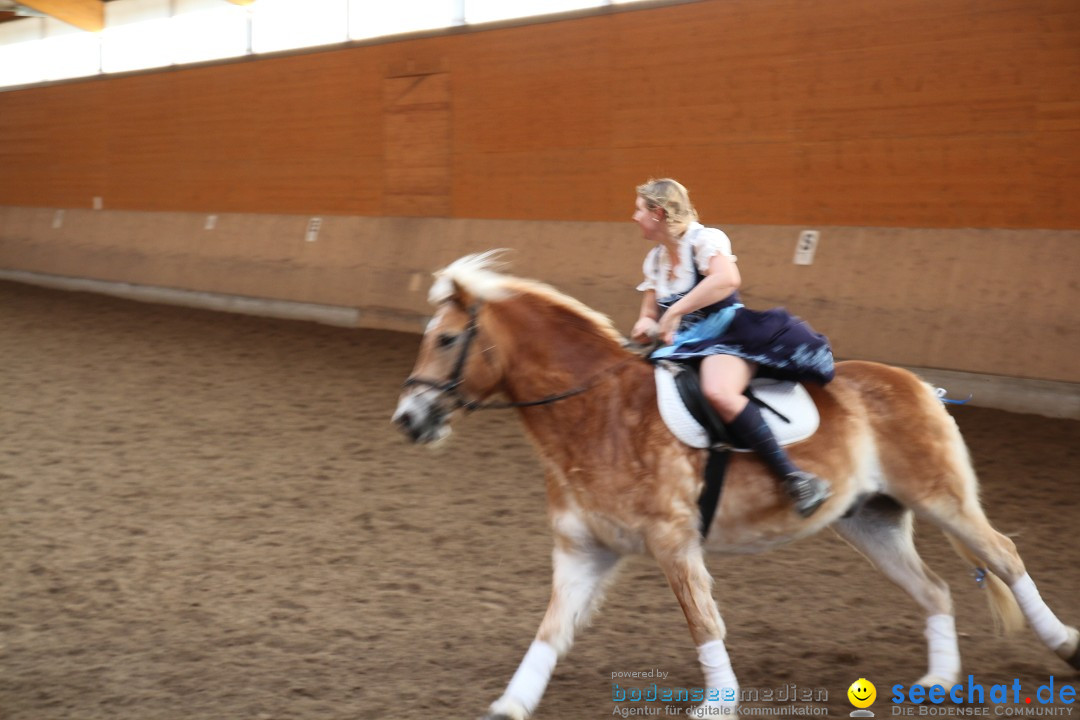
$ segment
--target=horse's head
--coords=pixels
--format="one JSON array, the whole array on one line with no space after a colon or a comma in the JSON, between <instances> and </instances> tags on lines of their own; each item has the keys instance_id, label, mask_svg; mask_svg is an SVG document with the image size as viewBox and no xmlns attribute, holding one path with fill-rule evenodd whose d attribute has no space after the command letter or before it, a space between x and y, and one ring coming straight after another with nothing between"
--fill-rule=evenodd
<instances>
[{"instance_id":1,"label":"horse's head","mask_svg":"<svg viewBox=\"0 0 1080 720\"><path fill-rule=\"evenodd\" d=\"M428 299L437 310L425 332L416 363L392 419L413 442L431 443L449 435L449 421L455 410L483 407L527 407L551 404L584 393L615 368L623 367L627 360L620 336L607 318L570 297L542 283L501 274L492 269L498 251L463 257L438 273ZM485 404L484 400L497 391L505 393L510 402Z\"/></svg>"},{"instance_id":2,"label":"horse's head","mask_svg":"<svg viewBox=\"0 0 1080 720\"><path fill-rule=\"evenodd\" d=\"M429 443L443 439L450 434L449 420L455 411L485 399L497 389L502 377L493 339L484 321L487 314L484 297L463 287L452 270L456 269L460 272L465 261L473 261L473 273L482 272L490 258L471 256L460 260L438 274L429 298L436 307L436 313L426 328L414 368L407 381L392 419L413 442Z\"/></svg>"}]
</instances>

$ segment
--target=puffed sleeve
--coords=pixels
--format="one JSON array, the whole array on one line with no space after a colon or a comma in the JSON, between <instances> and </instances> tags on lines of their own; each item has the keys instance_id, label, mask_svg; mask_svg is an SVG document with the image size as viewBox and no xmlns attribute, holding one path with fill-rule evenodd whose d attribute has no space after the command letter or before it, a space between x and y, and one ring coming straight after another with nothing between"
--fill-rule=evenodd
<instances>
[{"instance_id":1,"label":"puffed sleeve","mask_svg":"<svg viewBox=\"0 0 1080 720\"><path fill-rule=\"evenodd\" d=\"M716 228L700 227L691 239L696 264L701 272L707 272L711 258L717 254L727 255L733 263L738 259L733 253L730 239L724 232Z\"/></svg>"},{"instance_id":2,"label":"puffed sleeve","mask_svg":"<svg viewBox=\"0 0 1080 720\"><path fill-rule=\"evenodd\" d=\"M658 261L656 257L659 248L653 248L645 257L642 268L644 279L635 289L642 292L656 289L655 276L658 266Z\"/></svg>"}]
</instances>

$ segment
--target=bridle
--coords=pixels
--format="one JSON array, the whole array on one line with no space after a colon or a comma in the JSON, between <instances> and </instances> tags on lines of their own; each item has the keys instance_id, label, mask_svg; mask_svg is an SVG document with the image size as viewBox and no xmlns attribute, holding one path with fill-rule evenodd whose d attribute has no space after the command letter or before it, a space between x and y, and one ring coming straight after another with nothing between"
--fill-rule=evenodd
<instances>
[{"instance_id":1,"label":"bridle","mask_svg":"<svg viewBox=\"0 0 1080 720\"><path fill-rule=\"evenodd\" d=\"M534 401L483 402L466 398L460 389L464 381L464 373L470 348L476 336L478 328L477 318L481 302L477 302L467 309L469 319L460 342L461 348L449 378L445 382L416 376L411 376L404 381L403 388L419 385L432 388L439 392L441 397L449 397L452 403L451 412L460 408L464 409L468 412L485 409L501 409L529 407L551 404L583 393L595 387L601 377L638 358L634 355L599 372L582 385L567 391L546 396Z\"/></svg>"},{"instance_id":2,"label":"bridle","mask_svg":"<svg viewBox=\"0 0 1080 720\"><path fill-rule=\"evenodd\" d=\"M443 396L449 396L453 402L453 409L464 408L471 410L477 409L475 401L468 400L459 390L464 380L464 371L470 347L474 340L478 329L477 320L479 302L468 308L469 319L464 331L460 351L448 380L441 381L415 376L408 377L404 382L402 387L406 388L418 385L434 388Z\"/></svg>"}]
</instances>

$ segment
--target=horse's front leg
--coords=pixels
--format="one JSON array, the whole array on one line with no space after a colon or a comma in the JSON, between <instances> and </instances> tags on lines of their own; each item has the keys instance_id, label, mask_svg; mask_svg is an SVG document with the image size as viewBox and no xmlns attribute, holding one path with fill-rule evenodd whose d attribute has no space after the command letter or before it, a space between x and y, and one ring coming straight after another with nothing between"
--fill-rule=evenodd
<instances>
[{"instance_id":1,"label":"horse's front leg","mask_svg":"<svg viewBox=\"0 0 1080 720\"><path fill-rule=\"evenodd\" d=\"M561 534L557 520L553 564L552 594L544 617L534 640L503 695L491 705L484 720L523 720L532 714L539 702L554 669L557 659L569 651L576 630L586 624L591 613L599 605L603 589L613 576L619 560L618 554L596 544L586 533Z\"/></svg>"},{"instance_id":2,"label":"horse's front leg","mask_svg":"<svg viewBox=\"0 0 1080 720\"><path fill-rule=\"evenodd\" d=\"M711 591L712 579L705 565L699 537L695 533L678 530L659 534L650 543L650 547L684 611L691 635L697 648L705 682L701 697L703 704L687 712L689 717L715 717L719 714L735 713L739 699L739 687L724 644L726 629ZM699 698L695 695L691 695L692 701Z\"/></svg>"}]
</instances>

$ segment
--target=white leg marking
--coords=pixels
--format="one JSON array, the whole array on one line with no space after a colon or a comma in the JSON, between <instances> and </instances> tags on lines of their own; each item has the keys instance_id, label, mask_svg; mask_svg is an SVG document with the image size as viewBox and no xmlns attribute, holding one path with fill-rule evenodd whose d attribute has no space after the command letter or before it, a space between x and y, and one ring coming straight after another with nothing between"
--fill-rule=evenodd
<instances>
[{"instance_id":1,"label":"white leg marking","mask_svg":"<svg viewBox=\"0 0 1080 720\"><path fill-rule=\"evenodd\" d=\"M961 664L954 617L948 614L939 614L927 617L926 637L929 651L929 669L925 680L930 681L929 685L938 684L949 687L959 679Z\"/></svg>"},{"instance_id":2,"label":"white leg marking","mask_svg":"<svg viewBox=\"0 0 1080 720\"><path fill-rule=\"evenodd\" d=\"M717 711L722 714L731 714L736 711L739 701L739 686L727 653L723 640L713 640L698 647L698 657L703 671L705 682L706 701L701 705L688 711L690 717L708 718L717 716Z\"/></svg>"},{"instance_id":3,"label":"white leg marking","mask_svg":"<svg viewBox=\"0 0 1080 720\"><path fill-rule=\"evenodd\" d=\"M539 640L534 640L516 672L512 678L503 696L491 706L490 711L492 715L503 714L513 718L525 718L532 714L536 708L550 679L557 661L557 654L555 648Z\"/></svg>"},{"instance_id":4,"label":"white leg marking","mask_svg":"<svg viewBox=\"0 0 1080 720\"><path fill-rule=\"evenodd\" d=\"M1011 585L1011 589L1024 615L1039 638L1050 649L1056 651L1071 640L1069 629L1056 616L1043 600L1029 574L1026 573Z\"/></svg>"}]
</instances>

